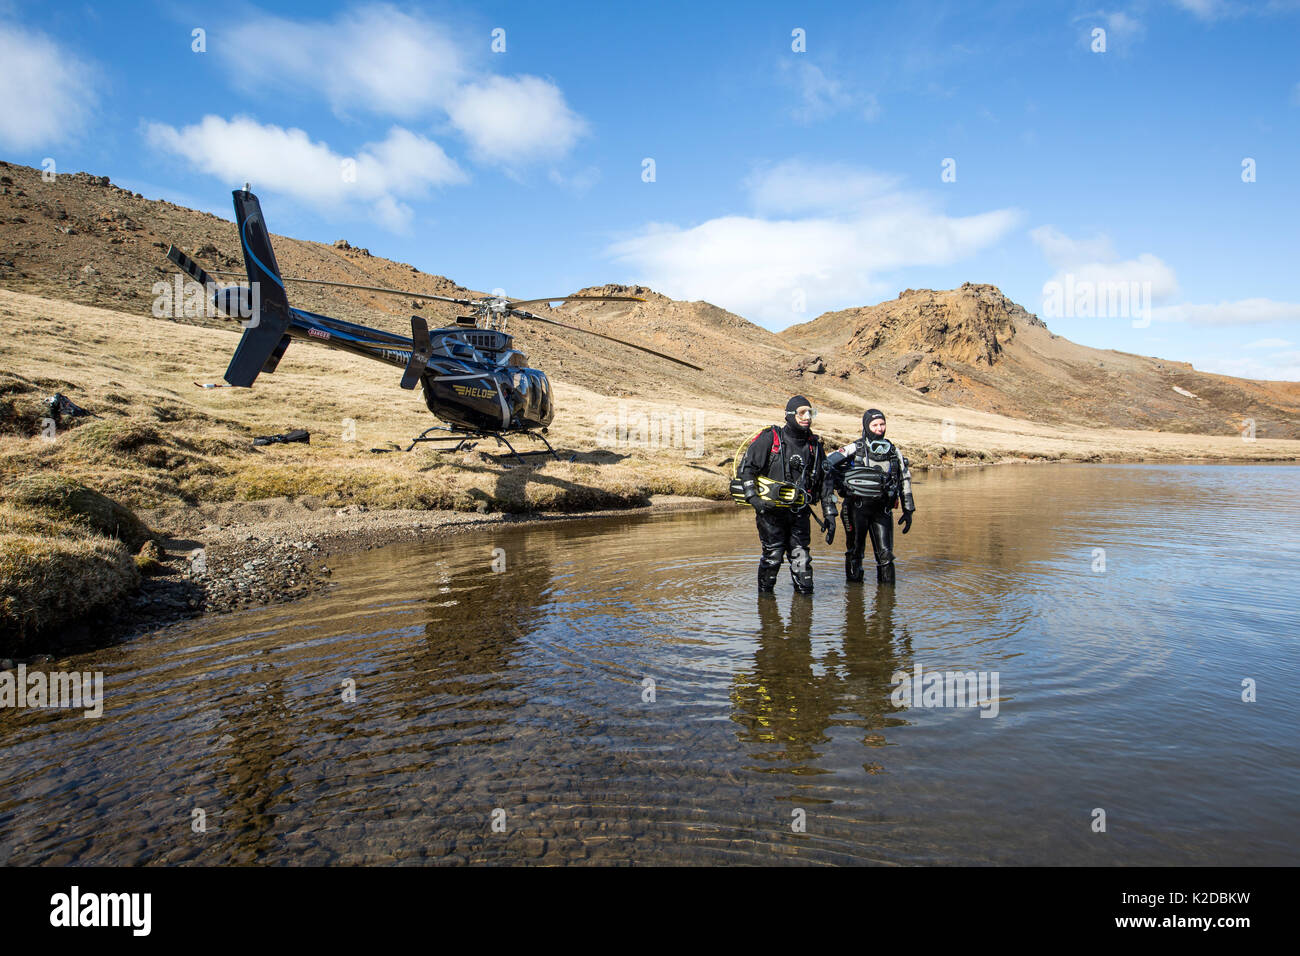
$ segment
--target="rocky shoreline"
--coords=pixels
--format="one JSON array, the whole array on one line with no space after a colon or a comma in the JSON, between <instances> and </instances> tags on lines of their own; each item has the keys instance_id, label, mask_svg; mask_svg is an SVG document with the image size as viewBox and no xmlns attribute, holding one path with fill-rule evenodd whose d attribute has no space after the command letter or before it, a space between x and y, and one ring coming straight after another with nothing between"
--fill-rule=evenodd
<instances>
[{"instance_id":1,"label":"rocky shoreline","mask_svg":"<svg viewBox=\"0 0 1300 956\"><path fill-rule=\"evenodd\" d=\"M159 534L160 566L142 579L139 588L118 605L103 610L96 618L41 635L41 653L12 658L37 662L76 652L119 643L180 621L302 599L329 586L331 572L327 559L335 555L372 549L400 542L468 533L489 525L528 525L735 507L730 501L655 494L648 506L575 512L493 513L416 510L372 510L361 504L336 509L308 498L291 501L280 499L167 508L138 513ZM1220 459L1133 459L1103 459L1100 464L1128 463L1227 464ZM1295 463L1295 456L1281 454L1275 459L1257 459L1249 463ZM988 463L972 462L956 467L997 467L1011 462ZM1020 464L1053 463L1048 459ZM0 660L0 668L13 661Z\"/></svg>"}]
</instances>

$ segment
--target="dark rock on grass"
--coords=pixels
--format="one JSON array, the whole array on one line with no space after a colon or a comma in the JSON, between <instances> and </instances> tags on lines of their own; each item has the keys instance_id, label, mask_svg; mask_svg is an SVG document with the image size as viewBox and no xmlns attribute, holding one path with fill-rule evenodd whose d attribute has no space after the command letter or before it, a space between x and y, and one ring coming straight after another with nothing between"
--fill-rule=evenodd
<instances>
[{"instance_id":1,"label":"dark rock on grass","mask_svg":"<svg viewBox=\"0 0 1300 956\"><path fill-rule=\"evenodd\" d=\"M166 573L167 569L162 562L163 555L155 541L146 541L135 558L136 564L142 575L154 576Z\"/></svg>"}]
</instances>

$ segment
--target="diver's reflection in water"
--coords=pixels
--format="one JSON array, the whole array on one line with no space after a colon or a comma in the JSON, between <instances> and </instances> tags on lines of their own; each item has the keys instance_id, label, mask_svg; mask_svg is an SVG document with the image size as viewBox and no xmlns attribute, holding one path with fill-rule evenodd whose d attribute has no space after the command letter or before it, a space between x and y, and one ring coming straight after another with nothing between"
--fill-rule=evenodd
<instances>
[{"instance_id":1,"label":"diver's reflection in water","mask_svg":"<svg viewBox=\"0 0 1300 956\"><path fill-rule=\"evenodd\" d=\"M864 588L858 585L846 588L845 624L841 645L843 655L837 672L840 678L838 691L841 708L858 714L857 720L844 720L863 729L863 745L874 748L884 747L886 741L881 729L906 725L903 708L896 708L891 699L893 674L907 667L912 655L911 640L905 622L895 610L896 595L894 586L876 587L870 614L866 614ZM872 760L863 766L870 773L881 772L883 768Z\"/></svg>"},{"instance_id":2,"label":"diver's reflection in water","mask_svg":"<svg viewBox=\"0 0 1300 956\"><path fill-rule=\"evenodd\" d=\"M517 656L527 647L523 639L541 625L552 579L551 550L545 541L530 546L527 538L517 541L507 540L508 547L493 550L490 564L486 549L481 562L450 566L439 561L427 586L431 592L425 605L424 639L416 658L417 666L437 680L475 679L481 675L502 673L515 668ZM443 685L442 692L460 693L462 689Z\"/></svg>"},{"instance_id":3,"label":"diver's reflection in water","mask_svg":"<svg viewBox=\"0 0 1300 956\"><path fill-rule=\"evenodd\" d=\"M816 766L829 727L849 725L864 729L863 745L874 748L884 746L881 729L905 723L891 703L891 677L912 654L907 629L896 619L894 588L877 588L870 616L866 612L863 588L850 586L845 594L845 625L839 647L817 660L812 648L813 601L802 595L792 595L788 623L774 598L765 595L758 599L759 635L752 668L735 676L731 693L734 720L741 728L737 736L745 743L758 745L753 756L768 763L767 772L800 773L830 772ZM869 772L880 772L880 765L872 761L863 766ZM824 604L816 613L827 614Z\"/></svg>"},{"instance_id":4,"label":"diver's reflection in water","mask_svg":"<svg viewBox=\"0 0 1300 956\"><path fill-rule=\"evenodd\" d=\"M795 594L792 599L788 626L783 620L775 598L765 594L758 598L759 635L753 670L736 674L732 689L733 719L742 726L738 736L743 742L760 745L754 756L775 765L769 769L779 772L817 772L809 764L820 754L816 747L830 740L825 733L834 696L827 693L826 675L816 675L811 644L813 601L809 596Z\"/></svg>"},{"instance_id":5,"label":"diver's reflection in water","mask_svg":"<svg viewBox=\"0 0 1300 956\"><path fill-rule=\"evenodd\" d=\"M292 789L292 778L299 728L284 681L288 668L257 660L250 669L254 679L245 695L229 695L217 705L219 740L223 745L218 752L221 771L217 776L216 788L219 793L219 830L231 845L230 862L241 865L255 863L274 850L279 839L273 834L277 818L287 803L284 795Z\"/></svg>"},{"instance_id":6,"label":"diver's reflection in water","mask_svg":"<svg viewBox=\"0 0 1300 956\"><path fill-rule=\"evenodd\" d=\"M896 612L895 588L891 586L878 587L874 593L871 612L867 615L863 587L852 586L847 589L845 607L845 624L842 637L843 659L846 684L854 684L875 682L888 685L891 677L912 654L910 635L905 622ZM865 692L865 687L855 688Z\"/></svg>"},{"instance_id":7,"label":"diver's reflection in water","mask_svg":"<svg viewBox=\"0 0 1300 956\"><path fill-rule=\"evenodd\" d=\"M503 727L524 698L510 692L524 681L519 660L530 651L526 638L541 624L553 571L546 547L529 547L526 542L513 542L499 554L500 565L490 566L485 553L482 564L447 567L440 562L425 607L424 635L413 656L414 669L423 676L424 687L410 691L399 713L414 720L431 708L456 708L475 712L470 724Z\"/></svg>"}]
</instances>

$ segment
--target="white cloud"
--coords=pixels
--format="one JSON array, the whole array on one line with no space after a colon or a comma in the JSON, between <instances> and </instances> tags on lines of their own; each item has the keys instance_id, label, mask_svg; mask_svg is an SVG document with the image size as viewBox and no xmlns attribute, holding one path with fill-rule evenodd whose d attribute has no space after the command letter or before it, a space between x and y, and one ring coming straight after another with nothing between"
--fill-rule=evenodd
<instances>
[{"instance_id":1,"label":"white cloud","mask_svg":"<svg viewBox=\"0 0 1300 956\"><path fill-rule=\"evenodd\" d=\"M1212 20L1232 12L1232 7L1223 0L1175 0L1177 5L1190 12L1200 19L1207 20Z\"/></svg>"},{"instance_id":2,"label":"white cloud","mask_svg":"<svg viewBox=\"0 0 1300 956\"><path fill-rule=\"evenodd\" d=\"M260 13L210 40L209 48L221 54L237 83L250 92L307 93L324 97L337 113L358 112L396 117L409 122L419 119L448 120L468 143L476 159L516 168L535 162L549 162L567 154L587 131L587 122L569 107L560 88L552 81L535 76L495 77L482 69L488 44L479 37L461 37L449 26L383 3L356 7L328 21L301 22Z\"/></svg>"},{"instance_id":3,"label":"white cloud","mask_svg":"<svg viewBox=\"0 0 1300 956\"><path fill-rule=\"evenodd\" d=\"M756 212L762 214L783 214L817 212L833 213L869 202L883 203L901 200L902 194L898 192L901 178L843 164L808 164L801 161L787 161L768 168L758 169L742 182Z\"/></svg>"},{"instance_id":4,"label":"white cloud","mask_svg":"<svg viewBox=\"0 0 1300 956\"><path fill-rule=\"evenodd\" d=\"M1273 349L1286 348L1291 346L1295 343L1279 338L1266 338L1253 341L1241 347L1248 349L1262 348Z\"/></svg>"},{"instance_id":5,"label":"white cloud","mask_svg":"<svg viewBox=\"0 0 1300 956\"><path fill-rule=\"evenodd\" d=\"M1088 27L1079 37L1080 46L1090 50L1094 41L1091 28L1100 26L1106 31L1107 51L1126 51L1130 45L1141 39L1145 33L1145 28L1141 21L1123 11L1107 12L1103 10L1096 10L1071 17L1070 24L1075 25L1083 24Z\"/></svg>"},{"instance_id":6,"label":"white cloud","mask_svg":"<svg viewBox=\"0 0 1300 956\"><path fill-rule=\"evenodd\" d=\"M782 77L786 84L793 87L799 95L800 105L790 111L796 122L810 123L829 118L840 113L855 112L860 118L870 122L879 118L881 111L876 95L854 89L849 84L829 74L821 68L802 59L792 65L787 58L778 62Z\"/></svg>"},{"instance_id":7,"label":"white cloud","mask_svg":"<svg viewBox=\"0 0 1300 956\"><path fill-rule=\"evenodd\" d=\"M1137 39L1143 34L1144 28L1141 22L1121 11L1105 15L1105 20L1109 34L1124 40Z\"/></svg>"},{"instance_id":8,"label":"white cloud","mask_svg":"<svg viewBox=\"0 0 1300 956\"><path fill-rule=\"evenodd\" d=\"M1088 239L1073 239L1051 225L1031 229L1031 237L1057 272L1043 289L1046 297L1051 283L1070 289L1090 288L1099 303L1112 290L1136 289L1149 282L1149 294L1144 290L1143 297L1154 303L1168 300L1180 291L1174 269L1153 254L1143 253L1132 259L1120 261L1109 238L1103 235ZM1276 301L1264 298L1251 298L1214 304L1187 303L1158 305L1150 309L1150 318L1156 321L1207 326L1241 325L1272 322L1300 322L1300 304ZM1263 339L1247 347L1285 346L1291 344L1280 339Z\"/></svg>"},{"instance_id":9,"label":"white cloud","mask_svg":"<svg viewBox=\"0 0 1300 956\"><path fill-rule=\"evenodd\" d=\"M1300 322L1300 304L1283 302L1262 298L1252 298L1229 302L1222 302L1215 304L1183 304L1160 307L1153 310L1152 316L1156 321L1181 322L1199 325L1240 325L1278 321L1291 322Z\"/></svg>"},{"instance_id":10,"label":"white cloud","mask_svg":"<svg viewBox=\"0 0 1300 956\"><path fill-rule=\"evenodd\" d=\"M1090 239L1073 239L1053 226L1045 225L1031 230L1030 235L1049 262L1056 267L1065 268L1084 262L1095 261L1113 261L1117 256L1110 239L1102 234Z\"/></svg>"},{"instance_id":11,"label":"white cloud","mask_svg":"<svg viewBox=\"0 0 1300 956\"><path fill-rule=\"evenodd\" d=\"M402 232L409 224L411 212L401 199L423 196L433 187L467 181L464 173L437 144L400 127L393 127L384 141L364 145L354 156L339 155L323 142L313 142L303 130L260 124L245 116L227 120L210 114L197 124L179 129L158 122L146 125L145 138L154 147L184 158L200 170L223 179L233 187L246 182L288 194L319 208L332 210L349 203L368 203L375 218L389 228ZM352 182L344 166L346 159L356 164Z\"/></svg>"},{"instance_id":12,"label":"white cloud","mask_svg":"<svg viewBox=\"0 0 1300 956\"><path fill-rule=\"evenodd\" d=\"M396 200L391 196L386 195L380 197L375 203L373 209L374 218L386 228L395 233L409 233L414 213L409 206Z\"/></svg>"},{"instance_id":13,"label":"white cloud","mask_svg":"<svg viewBox=\"0 0 1300 956\"><path fill-rule=\"evenodd\" d=\"M1224 18L1234 18L1246 16L1257 16L1286 15L1295 13L1300 7L1298 0L1272 0L1245 2L1238 0L1173 0L1177 5L1204 21L1209 22Z\"/></svg>"},{"instance_id":14,"label":"white cloud","mask_svg":"<svg viewBox=\"0 0 1300 956\"><path fill-rule=\"evenodd\" d=\"M568 107L560 90L551 82L532 76L510 77L495 76L460 88L446 108L453 124L468 140L477 158L513 167L539 159L554 159L567 153L578 139L587 132L587 123Z\"/></svg>"},{"instance_id":15,"label":"white cloud","mask_svg":"<svg viewBox=\"0 0 1300 956\"><path fill-rule=\"evenodd\" d=\"M1192 362L1194 367L1203 371L1242 378L1273 381L1300 381L1300 350L1274 355L1271 362L1263 361L1255 357L1231 358L1216 356Z\"/></svg>"},{"instance_id":16,"label":"white cloud","mask_svg":"<svg viewBox=\"0 0 1300 956\"><path fill-rule=\"evenodd\" d=\"M237 82L250 91L265 93L267 87L288 91L314 90L324 95L336 111L354 109L411 119L442 107L471 73L463 49L446 26L411 15L384 3L347 10L332 22L298 22L266 14L242 20L211 38L210 48L225 60Z\"/></svg>"},{"instance_id":17,"label":"white cloud","mask_svg":"<svg viewBox=\"0 0 1300 956\"><path fill-rule=\"evenodd\" d=\"M578 196L585 195L600 179L601 173L599 168L595 166L588 166L568 175L555 167L548 171L548 179L557 185L567 189Z\"/></svg>"},{"instance_id":18,"label":"white cloud","mask_svg":"<svg viewBox=\"0 0 1300 956\"><path fill-rule=\"evenodd\" d=\"M886 290L881 274L908 266L946 264L975 253L1001 238L1018 221L1016 210L1002 209L965 217L945 216L926 195L898 191L887 176L840 166L787 163L749 178L745 184L760 215L719 217L691 227L650 223L637 235L612 244L607 254L635 271L635 280L680 299L705 299L776 329L827 310L862 305ZM765 209L803 217L779 219L762 218ZM804 313L795 311L799 295L806 299Z\"/></svg>"},{"instance_id":19,"label":"white cloud","mask_svg":"<svg viewBox=\"0 0 1300 956\"><path fill-rule=\"evenodd\" d=\"M1121 261L1082 263L1068 270L1077 286L1082 282L1091 283L1094 288L1103 289L1137 284L1145 287L1149 283L1151 301L1161 301L1176 293L1179 287L1174 271L1155 255L1144 253L1135 258ZM1060 280L1065 276L1059 272L1055 279Z\"/></svg>"},{"instance_id":20,"label":"white cloud","mask_svg":"<svg viewBox=\"0 0 1300 956\"><path fill-rule=\"evenodd\" d=\"M1048 282L1078 288L1087 285L1096 290L1145 287L1148 282L1151 301L1161 301L1177 293L1179 287L1174 270L1153 254L1143 253L1132 259L1120 260L1109 238L1103 235L1088 239L1073 239L1051 225L1044 225L1031 230L1030 235L1048 261L1058 271Z\"/></svg>"},{"instance_id":21,"label":"white cloud","mask_svg":"<svg viewBox=\"0 0 1300 956\"><path fill-rule=\"evenodd\" d=\"M15 149L42 148L63 142L83 128L97 101L95 68L43 34L11 24L0 23L0 104L0 143Z\"/></svg>"}]
</instances>

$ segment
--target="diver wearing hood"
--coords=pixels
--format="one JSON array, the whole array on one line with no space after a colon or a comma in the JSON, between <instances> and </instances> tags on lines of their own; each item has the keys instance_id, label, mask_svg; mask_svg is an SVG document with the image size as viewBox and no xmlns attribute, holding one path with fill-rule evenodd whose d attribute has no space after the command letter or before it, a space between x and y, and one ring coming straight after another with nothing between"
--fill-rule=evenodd
<instances>
[{"instance_id":1,"label":"diver wearing hood","mask_svg":"<svg viewBox=\"0 0 1300 956\"><path fill-rule=\"evenodd\" d=\"M765 428L755 435L737 466L736 475L744 500L754 507L762 551L758 572L758 587L760 594L773 591L781 564L788 557L795 592L812 594L813 586L810 546L811 534L811 505L824 500L823 509L832 530L836 514L833 494L824 495L825 455L820 438L810 430L815 413L809 401L803 396L793 396L786 405L785 425ZM785 488L784 498L778 491Z\"/></svg>"},{"instance_id":2,"label":"diver wearing hood","mask_svg":"<svg viewBox=\"0 0 1300 956\"><path fill-rule=\"evenodd\" d=\"M898 521L904 535L909 532L915 510L908 463L896 445L885 438L886 424L884 412L873 408L863 414L863 434L858 440L833 452L826 461L824 494L837 489L845 498L842 516L846 534L845 574L848 582L862 582L866 539L870 537L877 566L877 582L883 584L893 584L895 580L891 510L901 503L902 514ZM834 535L827 533L828 544Z\"/></svg>"}]
</instances>

